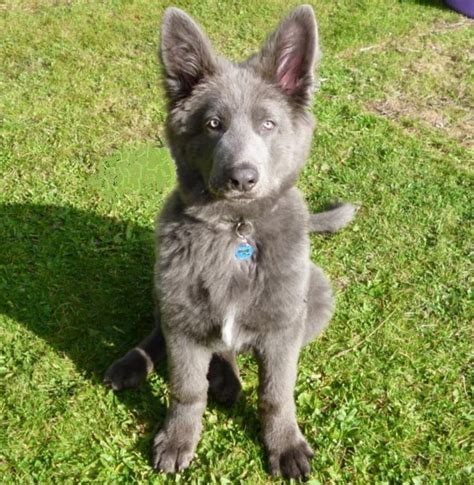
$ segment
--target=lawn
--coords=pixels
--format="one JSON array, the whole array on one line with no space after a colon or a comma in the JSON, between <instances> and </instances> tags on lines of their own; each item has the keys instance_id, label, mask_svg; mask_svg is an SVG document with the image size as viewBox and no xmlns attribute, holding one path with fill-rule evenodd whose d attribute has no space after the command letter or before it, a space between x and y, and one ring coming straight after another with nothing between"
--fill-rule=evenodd
<instances>
[{"instance_id":1,"label":"lawn","mask_svg":"<svg viewBox=\"0 0 474 485\"><path fill-rule=\"evenodd\" d=\"M239 358L245 388L242 400L229 411L209 402L196 459L186 472L166 479L153 473L149 463L152 437L164 417L170 394L164 365L139 388L116 394L100 385L106 367L150 330L152 323L151 282L153 258L153 219L174 182L174 171L162 137L165 114L157 57L157 29L167 1L117 1L5 0L0 7L0 120L0 483L60 483L269 482L256 411L256 366L250 357ZM447 9L441 1L319 0L314 2L324 55L320 70L320 88L311 107L318 120L310 158L298 183L313 210L336 198L362 203L356 222L336 236L312 236L312 258L329 274L337 293L337 310L329 330L301 354L296 394L299 422L316 453L310 483L466 483L474 481L472 385L472 250L474 111L473 22ZM240 60L258 48L269 30L295 1L174 1L196 18L222 53Z\"/></svg>"}]
</instances>

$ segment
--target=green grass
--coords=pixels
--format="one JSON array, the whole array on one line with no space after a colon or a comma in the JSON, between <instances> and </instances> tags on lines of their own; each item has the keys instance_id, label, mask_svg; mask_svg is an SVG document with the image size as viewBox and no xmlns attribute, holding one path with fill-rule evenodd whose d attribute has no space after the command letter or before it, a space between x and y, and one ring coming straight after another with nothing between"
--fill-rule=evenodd
<instances>
[{"instance_id":1,"label":"green grass","mask_svg":"<svg viewBox=\"0 0 474 485\"><path fill-rule=\"evenodd\" d=\"M313 107L318 120L311 156L299 182L313 210L336 198L362 202L356 223L337 236L312 238L312 257L330 276L337 291L338 308L328 332L302 352L296 394L299 421L315 452L311 483L467 483L473 481L472 370L472 266L468 257L472 242L473 72L469 47L474 41L472 22L446 9L441 2L374 0L315 2L324 56L320 72L322 82ZM112 483L165 481L151 471L149 458L152 436L163 419L169 398L165 367L138 389L116 394L103 388L100 381L107 365L147 333L152 324L151 281L153 258L153 220L172 184L169 156L161 144L165 114L156 54L157 28L166 2L133 1L77 2L6 1L1 11L0 286L0 482L87 482ZM209 404L197 456L189 470L168 481L263 483L269 481L256 411L256 369L251 357L240 358L246 396L230 411ZM207 2L174 2L198 18L222 53L241 59L257 48L269 29L289 7L286 2ZM153 161L162 164L156 170L161 182L153 180Z\"/></svg>"}]
</instances>

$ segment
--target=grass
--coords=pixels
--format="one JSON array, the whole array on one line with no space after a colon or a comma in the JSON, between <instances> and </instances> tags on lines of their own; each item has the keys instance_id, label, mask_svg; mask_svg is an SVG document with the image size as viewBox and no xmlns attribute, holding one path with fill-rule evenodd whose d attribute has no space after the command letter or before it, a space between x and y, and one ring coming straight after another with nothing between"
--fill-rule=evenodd
<instances>
[{"instance_id":1,"label":"grass","mask_svg":"<svg viewBox=\"0 0 474 485\"><path fill-rule=\"evenodd\" d=\"M312 258L328 272L339 295L336 313L328 332L302 352L296 394L299 421L315 451L311 483L467 483L473 480L472 401L472 266L468 257L472 235L472 151L473 70L468 48L474 40L472 22L446 9L441 2L372 0L327 2L313 1L318 16L324 57L320 72L322 82L313 107L318 120L312 153L299 183L313 209L335 198L363 202L356 224L336 236L312 238ZM0 195L0 474L2 483L54 482L159 483L165 480L151 471L149 457L152 436L163 419L169 396L164 367L138 389L116 394L103 388L100 380L107 365L147 333L151 325L151 279L153 259L153 220L173 182L171 160L161 144L165 114L156 56L157 25L167 2L129 1L86 2L7 0L2 8ZM251 357L241 357L245 396L231 411L209 404L197 457L188 471L166 481L268 483L256 409L256 369ZM258 47L268 30L288 8L287 2L207 2L175 2L201 22L221 52L240 59Z\"/></svg>"}]
</instances>

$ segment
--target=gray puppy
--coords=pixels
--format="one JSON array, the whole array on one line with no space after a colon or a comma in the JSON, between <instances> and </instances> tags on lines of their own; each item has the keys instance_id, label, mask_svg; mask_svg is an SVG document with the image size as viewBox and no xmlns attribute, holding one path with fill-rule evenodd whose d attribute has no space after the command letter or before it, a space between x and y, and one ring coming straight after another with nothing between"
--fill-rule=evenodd
<instances>
[{"instance_id":1,"label":"gray puppy","mask_svg":"<svg viewBox=\"0 0 474 485\"><path fill-rule=\"evenodd\" d=\"M356 210L351 204L341 204L326 212L310 215L295 182L309 152L314 120L307 110L313 91L313 70L319 54L317 27L313 11L308 5L295 9L268 38L261 52L240 64L233 63L217 55L199 26L181 10L169 7L164 16L161 32L161 55L169 104L167 134L172 154L177 166L178 186L169 198L158 220L155 277L158 325L152 334L109 368L104 381L115 390L133 386L149 373L166 348L170 374L172 399L164 425L155 438L153 448L153 466L162 472L175 472L189 466L199 440L208 391L220 402L231 405L241 393L236 359L236 352L252 351L259 366L259 404L264 442L268 451L271 474L301 479L309 474L312 451L298 427L293 395L300 349L323 331L333 313L332 289L324 273L309 260L309 232L334 232L349 223Z\"/></svg>"}]
</instances>

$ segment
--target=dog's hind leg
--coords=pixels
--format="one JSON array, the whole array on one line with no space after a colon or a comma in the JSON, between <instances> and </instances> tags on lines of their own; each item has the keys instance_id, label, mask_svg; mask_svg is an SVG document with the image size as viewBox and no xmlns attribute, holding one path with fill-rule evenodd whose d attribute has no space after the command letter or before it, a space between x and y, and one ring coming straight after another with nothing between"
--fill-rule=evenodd
<instances>
[{"instance_id":1,"label":"dog's hind leg","mask_svg":"<svg viewBox=\"0 0 474 485\"><path fill-rule=\"evenodd\" d=\"M104 383L106 386L116 390L137 386L153 369L156 362L164 359L166 352L164 338L158 322L152 333L148 336L137 346L132 349L121 358L115 361L108 369L104 377Z\"/></svg>"},{"instance_id":2,"label":"dog's hind leg","mask_svg":"<svg viewBox=\"0 0 474 485\"><path fill-rule=\"evenodd\" d=\"M323 233L334 233L346 226L353 220L359 208L349 203L339 203L334 205L327 210L322 212L310 215L309 228L310 232Z\"/></svg>"},{"instance_id":3,"label":"dog's hind leg","mask_svg":"<svg viewBox=\"0 0 474 485\"><path fill-rule=\"evenodd\" d=\"M239 371L237 365L235 352L231 351L213 354L207 376L209 383L209 394L219 403L225 406L230 406L235 403L240 396L241 392L241 385L239 377Z\"/></svg>"},{"instance_id":4,"label":"dog's hind leg","mask_svg":"<svg viewBox=\"0 0 474 485\"><path fill-rule=\"evenodd\" d=\"M328 279L320 268L311 263L310 282L307 298L307 313L305 334L303 340L303 346L321 334L328 324L334 309L334 301L332 289Z\"/></svg>"},{"instance_id":5,"label":"dog's hind leg","mask_svg":"<svg viewBox=\"0 0 474 485\"><path fill-rule=\"evenodd\" d=\"M114 390L136 387L153 369L156 363L165 359L166 355L166 347L160 324L159 310L157 307L155 315L156 326L150 335L119 359L112 363L106 372L104 378L104 384ZM207 376L209 383L209 393L218 403L229 407L237 401L241 393L241 386L238 367L237 367L235 352L230 351L213 354Z\"/></svg>"}]
</instances>

